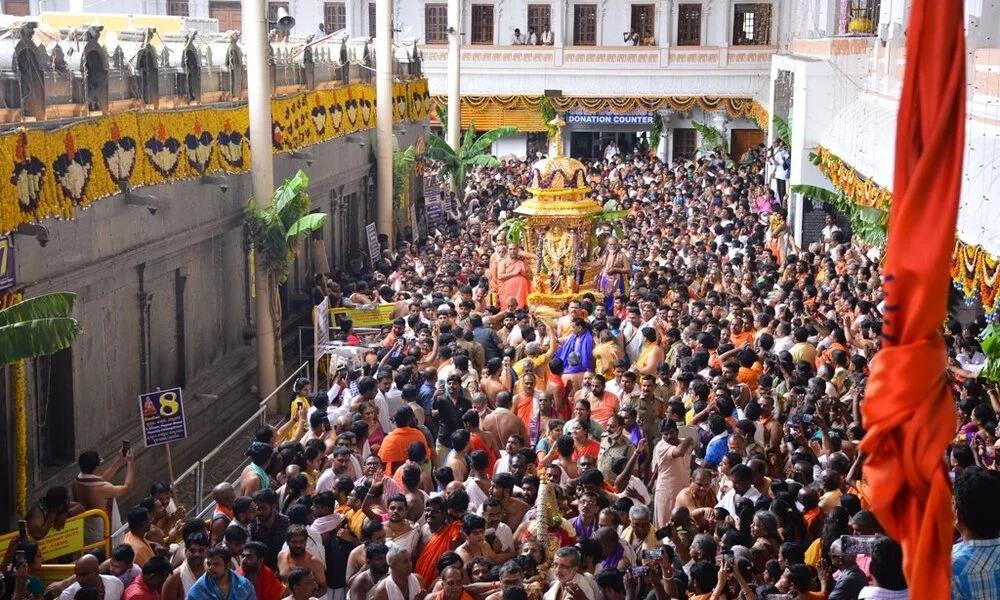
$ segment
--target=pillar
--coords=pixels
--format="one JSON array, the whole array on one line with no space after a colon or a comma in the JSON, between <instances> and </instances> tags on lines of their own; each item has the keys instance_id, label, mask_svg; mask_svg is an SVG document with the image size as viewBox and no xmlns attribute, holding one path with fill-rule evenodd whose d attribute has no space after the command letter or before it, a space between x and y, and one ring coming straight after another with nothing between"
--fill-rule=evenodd
<instances>
[{"instance_id":1,"label":"pillar","mask_svg":"<svg viewBox=\"0 0 1000 600\"><path fill-rule=\"evenodd\" d=\"M377 29L376 48L376 108L377 210L376 222L378 232L388 235L390 249L395 245L395 235L393 223L393 110L394 103L393 92L393 63L392 0L378 0L376 6L376 25Z\"/></svg>"}]
</instances>

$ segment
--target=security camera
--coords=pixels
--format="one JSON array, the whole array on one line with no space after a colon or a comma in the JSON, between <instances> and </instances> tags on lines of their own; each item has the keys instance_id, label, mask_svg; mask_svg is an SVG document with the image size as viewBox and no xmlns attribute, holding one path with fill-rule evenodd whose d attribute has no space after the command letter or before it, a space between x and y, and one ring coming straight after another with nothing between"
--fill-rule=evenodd
<instances>
[{"instance_id":1,"label":"security camera","mask_svg":"<svg viewBox=\"0 0 1000 600\"><path fill-rule=\"evenodd\" d=\"M358 143L361 148L365 147L366 143L364 140L360 140Z\"/></svg>"},{"instance_id":2,"label":"security camera","mask_svg":"<svg viewBox=\"0 0 1000 600\"><path fill-rule=\"evenodd\" d=\"M224 182L219 184L219 187L222 192L227 192L229 188L228 182Z\"/></svg>"},{"instance_id":3,"label":"security camera","mask_svg":"<svg viewBox=\"0 0 1000 600\"><path fill-rule=\"evenodd\" d=\"M152 206L147 207L147 208L150 214L151 215L155 215L157 211L157 208Z\"/></svg>"}]
</instances>

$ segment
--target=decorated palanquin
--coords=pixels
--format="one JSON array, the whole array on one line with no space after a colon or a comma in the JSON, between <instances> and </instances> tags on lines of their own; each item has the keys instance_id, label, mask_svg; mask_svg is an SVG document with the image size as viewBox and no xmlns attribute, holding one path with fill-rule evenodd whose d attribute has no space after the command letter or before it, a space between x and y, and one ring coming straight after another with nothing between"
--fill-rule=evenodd
<instances>
[{"instance_id":1,"label":"decorated palanquin","mask_svg":"<svg viewBox=\"0 0 1000 600\"><path fill-rule=\"evenodd\" d=\"M523 217L525 224L522 244L524 252L532 257L532 290L528 297L528 306L543 305L555 307L586 292L591 292L599 299L602 295L593 289L594 273L591 265L592 251L593 216L602 212L602 208L590 194L586 181L586 170L581 161L562 155L562 128L566 123L558 118L551 123L556 126L553 156L540 160L533 165L528 190L532 196L513 211Z\"/></svg>"}]
</instances>

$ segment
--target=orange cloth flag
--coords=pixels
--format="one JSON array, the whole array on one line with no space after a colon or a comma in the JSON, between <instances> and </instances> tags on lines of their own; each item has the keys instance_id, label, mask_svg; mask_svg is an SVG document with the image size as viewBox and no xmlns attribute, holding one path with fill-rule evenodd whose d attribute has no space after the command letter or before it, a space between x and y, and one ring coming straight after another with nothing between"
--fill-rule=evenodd
<instances>
[{"instance_id":1,"label":"orange cloth flag","mask_svg":"<svg viewBox=\"0 0 1000 600\"><path fill-rule=\"evenodd\" d=\"M966 122L966 63L963 3L956 0L913 0L908 31L905 74L897 125L894 183L884 281L885 301L882 350L874 361L862 410L867 434L860 447L868 458L864 469L874 512L889 534L901 542L911 600L942 600L950 597L950 559L953 525L951 488L942 457L955 432L955 408L946 377L947 357L940 327L945 317L960 191Z\"/></svg>"},{"instance_id":2,"label":"orange cloth flag","mask_svg":"<svg viewBox=\"0 0 1000 600\"><path fill-rule=\"evenodd\" d=\"M445 552L450 551L455 543L461 536L461 521L453 520L432 536L430 540L421 551L415 565L415 572L422 578L425 588L430 589L438 574L436 564L438 560Z\"/></svg>"}]
</instances>

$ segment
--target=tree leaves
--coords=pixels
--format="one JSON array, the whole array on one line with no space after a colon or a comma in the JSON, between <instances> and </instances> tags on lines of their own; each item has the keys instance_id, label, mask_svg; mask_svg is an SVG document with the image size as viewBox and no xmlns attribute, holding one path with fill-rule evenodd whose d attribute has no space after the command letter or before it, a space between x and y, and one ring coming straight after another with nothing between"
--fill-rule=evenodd
<instances>
[{"instance_id":1,"label":"tree leaves","mask_svg":"<svg viewBox=\"0 0 1000 600\"><path fill-rule=\"evenodd\" d=\"M702 152L714 152L719 151L726 157L729 153L729 148L728 143L723 132L718 129L695 120L692 120L692 126L698 131L702 138L702 144L698 150Z\"/></svg>"},{"instance_id":2,"label":"tree leaves","mask_svg":"<svg viewBox=\"0 0 1000 600\"><path fill-rule=\"evenodd\" d=\"M791 190L806 197L820 200L834 207L850 221L852 235L865 245L884 248L887 242L888 212L877 208L860 206L856 204L844 195L821 187L809 185L792 185Z\"/></svg>"}]
</instances>

